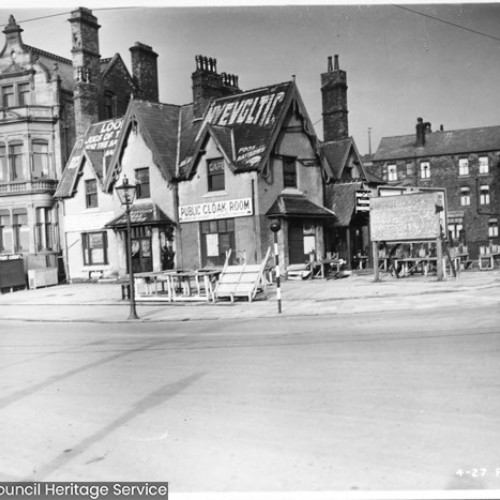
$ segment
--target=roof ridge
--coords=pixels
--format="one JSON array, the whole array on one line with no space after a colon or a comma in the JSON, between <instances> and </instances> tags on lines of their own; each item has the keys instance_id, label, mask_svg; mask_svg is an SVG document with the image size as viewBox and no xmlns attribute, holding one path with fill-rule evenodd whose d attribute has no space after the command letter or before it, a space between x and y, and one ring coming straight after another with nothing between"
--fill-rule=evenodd
<instances>
[{"instance_id":1,"label":"roof ridge","mask_svg":"<svg viewBox=\"0 0 500 500\"><path fill-rule=\"evenodd\" d=\"M71 65L72 63L71 59L68 59L63 57L44 50L38 48L27 44L23 44L23 47L36 53L53 58L62 62L63 62L67 63Z\"/></svg>"},{"instance_id":2,"label":"roof ridge","mask_svg":"<svg viewBox=\"0 0 500 500\"><path fill-rule=\"evenodd\" d=\"M213 99L213 102L217 101L218 102L227 99L231 99L237 96L240 96L260 91L271 87L275 87L287 84L293 84L293 80L289 80L278 83L277 83L266 85L260 87L245 91L242 91L236 94L234 94L227 96L220 97Z\"/></svg>"}]
</instances>

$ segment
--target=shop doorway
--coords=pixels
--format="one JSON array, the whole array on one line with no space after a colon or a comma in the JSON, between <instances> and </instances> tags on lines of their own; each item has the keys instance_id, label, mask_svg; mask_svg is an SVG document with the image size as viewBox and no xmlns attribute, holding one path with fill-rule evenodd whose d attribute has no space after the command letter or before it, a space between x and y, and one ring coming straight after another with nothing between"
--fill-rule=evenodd
<instances>
[{"instance_id":1,"label":"shop doorway","mask_svg":"<svg viewBox=\"0 0 500 500\"><path fill-rule=\"evenodd\" d=\"M305 262L304 245L304 234L303 227L302 223L290 223L288 232L289 260L289 264L302 264Z\"/></svg>"},{"instance_id":2,"label":"shop doorway","mask_svg":"<svg viewBox=\"0 0 500 500\"><path fill-rule=\"evenodd\" d=\"M151 242L151 228L147 226L140 226L138 227L133 227L131 235L132 257L132 264L133 272L152 272L153 268Z\"/></svg>"}]
</instances>

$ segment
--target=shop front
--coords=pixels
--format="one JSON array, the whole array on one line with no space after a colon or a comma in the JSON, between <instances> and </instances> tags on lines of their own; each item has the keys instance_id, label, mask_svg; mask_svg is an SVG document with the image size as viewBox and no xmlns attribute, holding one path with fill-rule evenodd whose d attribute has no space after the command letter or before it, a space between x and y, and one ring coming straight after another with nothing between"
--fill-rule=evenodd
<instances>
[{"instance_id":1,"label":"shop front","mask_svg":"<svg viewBox=\"0 0 500 500\"><path fill-rule=\"evenodd\" d=\"M130 213L131 221L131 250L133 273L155 272L174 268L175 244L174 240L175 228L175 223L156 206L151 203L146 206L132 206ZM117 232L122 243L121 248L121 268L129 272L126 256L127 228L126 214L122 214L105 225Z\"/></svg>"}]
</instances>

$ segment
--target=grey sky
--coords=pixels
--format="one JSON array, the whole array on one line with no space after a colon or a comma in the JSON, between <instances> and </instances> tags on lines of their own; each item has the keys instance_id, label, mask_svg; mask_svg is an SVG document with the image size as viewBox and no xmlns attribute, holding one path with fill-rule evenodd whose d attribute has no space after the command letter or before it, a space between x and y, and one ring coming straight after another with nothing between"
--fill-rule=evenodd
<instances>
[{"instance_id":1,"label":"grey sky","mask_svg":"<svg viewBox=\"0 0 500 500\"><path fill-rule=\"evenodd\" d=\"M26 43L70 59L70 26L65 15L27 22L21 21L40 16L67 12L80 5L92 8L102 27L100 31L101 55L108 58L118 51L130 68L129 48L137 41L151 45L159 55L160 101L181 105L191 101L191 74L195 68L194 55L199 54L217 58L219 70L238 75L241 89L245 90L289 80L295 74L298 87L318 134L322 138L320 74L326 70L328 55L339 54L341 69L347 70L350 132L362 154L368 152L368 127L372 128L372 150L375 151L382 136L412 134L415 129L416 117L421 116L436 129L442 124L447 130L500 124L498 113L500 78L500 4L459 4L385 5L365 4L343 5L276 5L272 6L172 7L157 2L155 7L123 8L127 4L118 2L83 2L73 5L69 3L48 9L16 8L20 3L7 0L0 10L0 23L5 25L11 12L24 29L23 38ZM410 12L406 7L499 39L493 39Z\"/></svg>"}]
</instances>

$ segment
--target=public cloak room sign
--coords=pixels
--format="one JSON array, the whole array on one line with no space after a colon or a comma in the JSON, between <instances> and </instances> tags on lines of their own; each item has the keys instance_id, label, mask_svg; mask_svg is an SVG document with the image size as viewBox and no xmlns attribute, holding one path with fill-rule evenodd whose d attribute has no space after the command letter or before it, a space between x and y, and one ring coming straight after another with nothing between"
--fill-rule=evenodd
<instances>
[{"instance_id":1,"label":"public cloak room sign","mask_svg":"<svg viewBox=\"0 0 500 500\"><path fill-rule=\"evenodd\" d=\"M191 222L207 220L221 219L248 216L253 214L253 207L252 198L243 198L241 199L225 200L214 202L201 203L201 204L186 205L179 207L179 222Z\"/></svg>"},{"instance_id":2,"label":"public cloak room sign","mask_svg":"<svg viewBox=\"0 0 500 500\"><path fill-rule=\"evenodd\" d=\"M372 241L391 241L395 242L417 240L434 240L440 237L440 222L444 215L444 194L439 192L377 197L370 199L370 232Z\"/></svg>"}]
</instances>

